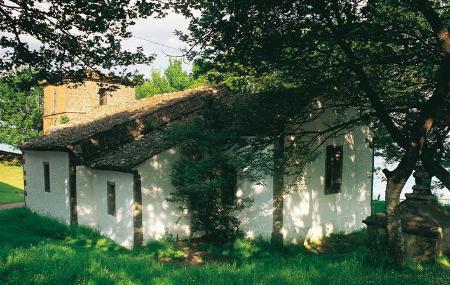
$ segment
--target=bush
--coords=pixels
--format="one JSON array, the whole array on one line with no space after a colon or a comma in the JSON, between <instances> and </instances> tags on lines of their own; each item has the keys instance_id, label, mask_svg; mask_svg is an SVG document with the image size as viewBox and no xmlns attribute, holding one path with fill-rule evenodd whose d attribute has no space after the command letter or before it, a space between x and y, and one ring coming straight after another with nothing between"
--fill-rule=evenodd
<instances>
[{"instance_id":1,"label":"bush","mask_svg":"<svg viewBox=\"0 0 450 285\"><path fill-rule=\"evenodd\" d=\"M162 239L157 241L151 241L145 246L143 250L152 257L159 260L164 259L172 260L173 259L178 260L183 259L187 257L186 253L179 248L177 246L175 242L172 238L166 236Z\"/></svg>"},{"instance_id":2,"label":"bush","mask_svg":"<svg viewBox=\"0 0 450 285\"><path fill-rule=\"evenodd\" d=\"M68 116L66 115L62 115L60 118L60 122L61 124L65 124L69 122L70 120Z\"/></svg>"},{"instance_id":3,"label":"bush","mask_svg":"<svg viewBox=\"0 0 450 285\"><path fill-rule=\"evenodd\" d=\"M199 117L185 123L173 126L169 131L169 140L175 145L179 145L179 149L182 156L174 165L172 169L172 182L176 189L171 195L170 201L175 203L183 209L189 211L191 218L191 234L203 235L209 241L216 242L222 244L232 240L238 235L240 222L236 214L245 208L251 203L251 199L237 199L236 194L239 165L227 148L231 133L218 133L216 129L211 127L214 122L215 113L213 108L207 110L204 117Z\"/></svg>"}]
</instances>

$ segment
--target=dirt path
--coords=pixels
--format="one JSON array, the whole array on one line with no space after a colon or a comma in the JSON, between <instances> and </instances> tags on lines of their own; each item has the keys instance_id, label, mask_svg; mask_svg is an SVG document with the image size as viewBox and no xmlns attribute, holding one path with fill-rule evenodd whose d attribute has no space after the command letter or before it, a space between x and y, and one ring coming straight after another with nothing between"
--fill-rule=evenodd
<instances>
[{"instance_id":1,"label":"dirt path","mask_svg":"<svg viewBox=\"0 0 450 285\"><path fill-rule=\"evenodd\" d=\"M13 208L24 207L25 205L25 203L23 202L18 202L16 203L10 203L4 204L0 204L0 210L10 209Z\"/></svg>"}]
</instances>

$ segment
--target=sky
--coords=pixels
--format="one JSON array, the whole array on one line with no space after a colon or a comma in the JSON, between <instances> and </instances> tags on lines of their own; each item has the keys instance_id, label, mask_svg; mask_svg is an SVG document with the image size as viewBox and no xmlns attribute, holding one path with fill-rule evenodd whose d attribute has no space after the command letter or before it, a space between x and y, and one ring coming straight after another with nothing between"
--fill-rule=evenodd
<instances>
[{"instance_id":1,"label":"sky","mask_svg":"<svg viewBox=\"0 0 450 285\"><path fill-rule=\"evenodd\" d=\"M127 49L134 49L139 46L143 47L145 52L149 54L156 54L156 59L149 65L136 65L131 68L136 69L145 75L149 74L152 68L163 69L168 66L170 55L181 55L180 49L187 47L186 44L179 40L178 36L174 35L175 30L186 31L189 23L189 21L181 15L173 13L169 13L169 15L162 19L149 18L136 21L136 24L129 29L133 33L133 37L124 41L123 46ZM190 63L185 58L183 62L184 67L187 71L191 69ZM161 45L149 42L149 41L160 43Z\"/></svg>"}]
</instances>

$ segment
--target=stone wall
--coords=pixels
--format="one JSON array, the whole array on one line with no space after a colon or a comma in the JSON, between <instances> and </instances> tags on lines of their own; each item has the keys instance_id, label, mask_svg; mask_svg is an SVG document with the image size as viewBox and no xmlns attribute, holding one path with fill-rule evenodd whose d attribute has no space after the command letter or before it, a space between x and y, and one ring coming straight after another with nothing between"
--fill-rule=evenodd
<instances>
[{"instance_id":1,"label":"stone wall","mask_svg":"<svg viewBox=\"0 0 450 285\"><path fill-rule=\"evenodd\" d=\"M84 114L100 106L100 92L106 96L106 105L116 105L135 100L135 92L134 88L121 85L104 84L100 85L99 82L91 81L86 81L81 84L66 84L58 86L48 85L44 86L44 110L43 127L45 134L51 126L59 125L61 122L61 117L64 116L72 120L76 119L80 114Z\"/></svg>"}]
</instances>

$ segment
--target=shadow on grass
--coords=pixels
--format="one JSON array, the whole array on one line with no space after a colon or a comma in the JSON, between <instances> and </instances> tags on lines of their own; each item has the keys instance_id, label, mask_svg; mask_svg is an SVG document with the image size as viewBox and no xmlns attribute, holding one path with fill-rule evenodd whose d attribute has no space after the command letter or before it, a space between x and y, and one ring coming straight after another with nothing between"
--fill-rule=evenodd
<instances>
[{"instance_id":1,"label":"shadow on grass","mask_svg":"<svg viewBox=\"0 0 450 285\"><path fill-rule=\"evenodd\" d=\"M78 249L93 249L101 251L116 252L127 252L127 250L121 247L109 239L102 236L98 233L89 228L80 226L67 226L53 219L41 216L32 212L25 208L11 209L0 211L0 245L8 247L12 249L18 247L30 247L43 242L55 242L62 245Z\"/></svg>"},{"instance_id":2,"label":"shadow on grass","mask_svg":"<svg viewBox=\"0 0 450 285\"><path fill-rule=\"evenodd\" d=\"M24 200L24 193L22 189L16 187L6 183L2 182L0 182L0 204L10 203L19 202L23 202Z\"/></svg>"},{"instance_id":3,"label":"shadow on grass","mask_svg":"<svg viewBox=\"0 0 450 285\"><path fill-rule=\"evenodd\" d=\"M186 263L156 262L161 257L175 258L185 246L169 239L161 242L152 242L140 250L131 251L124 249L90 229L82 227L68 227L54 220L39 216L26 209L21 208L0 211L0 284L228 284L411 284L447 284L450 277L450 271L437 266L425 265L420 268L397 272L378 267L367 267L364 262L366 250L363 244L364 232L348 236L334 235L325 242L326 253L314 252L299 246L291 246L281 249L272 247L267 241L238 239L234 242L221 246L216 246L205 243L192 244L196 250L204 252L206 261L203 266L190 266Z\"/></svg>"}]
</instances>

